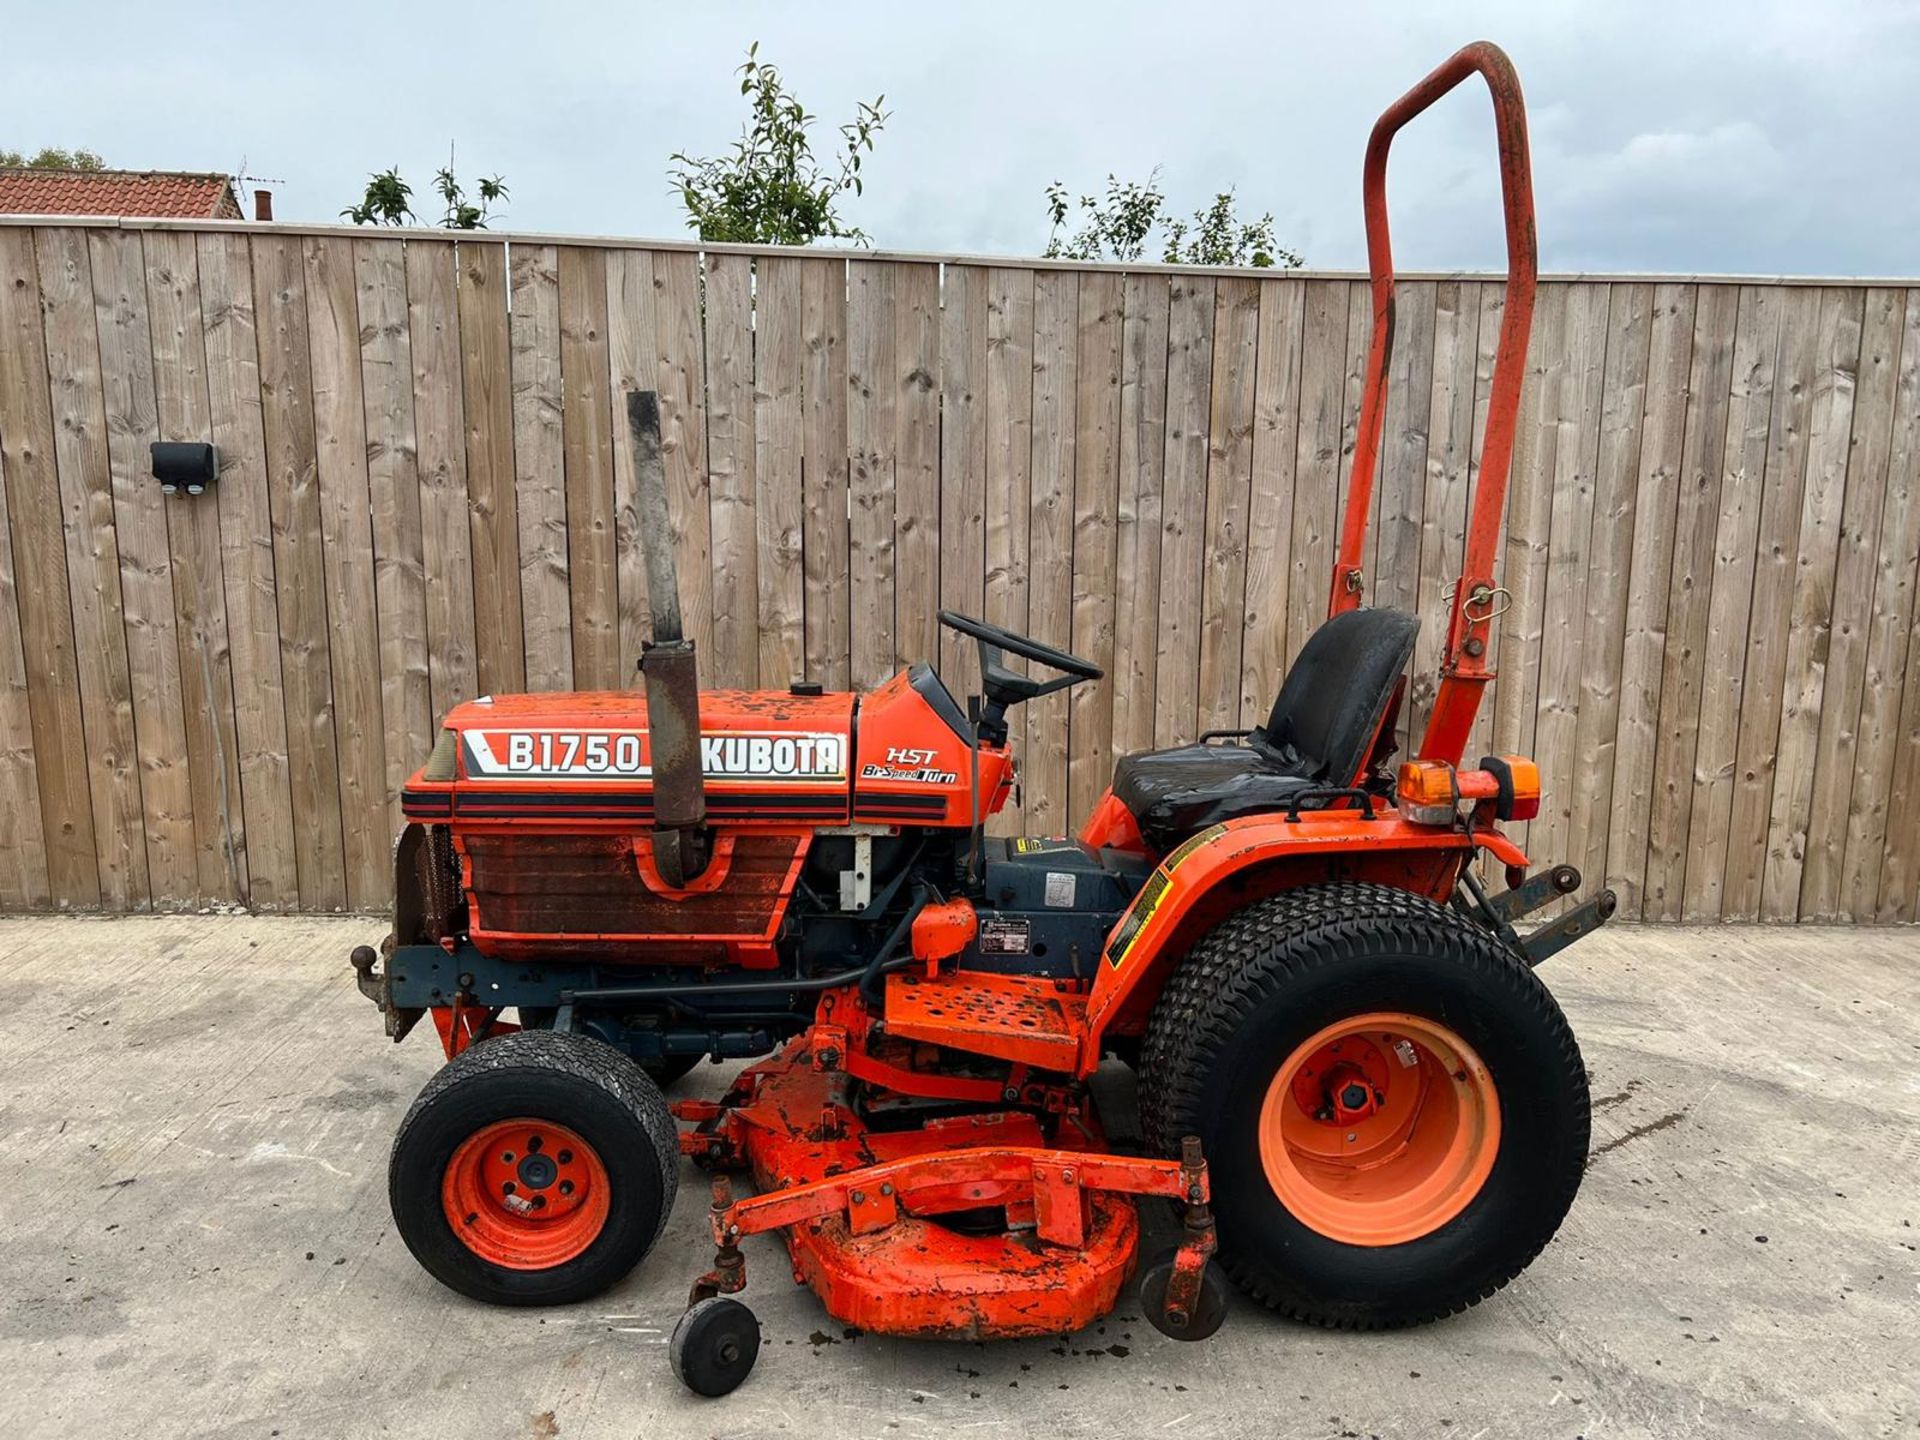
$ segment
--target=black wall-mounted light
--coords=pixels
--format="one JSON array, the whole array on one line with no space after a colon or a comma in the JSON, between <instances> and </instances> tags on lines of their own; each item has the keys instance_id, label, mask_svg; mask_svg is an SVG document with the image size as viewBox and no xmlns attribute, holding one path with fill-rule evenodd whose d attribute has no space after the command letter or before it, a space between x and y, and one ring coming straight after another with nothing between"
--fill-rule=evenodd
<instances>
[{"instance_id":1,"label":"black wall-mounted light","mask_svg":"<svg viewBox=\"0 0 1920 1440\"><path fill-rule=\"evenodd\" d=\"M154 442L151 446L152 471L165 493L171 495L184 488L189 495L198 495L218 478L218 459L215 445L205 442Z\"/></svg>"}]
</instances>

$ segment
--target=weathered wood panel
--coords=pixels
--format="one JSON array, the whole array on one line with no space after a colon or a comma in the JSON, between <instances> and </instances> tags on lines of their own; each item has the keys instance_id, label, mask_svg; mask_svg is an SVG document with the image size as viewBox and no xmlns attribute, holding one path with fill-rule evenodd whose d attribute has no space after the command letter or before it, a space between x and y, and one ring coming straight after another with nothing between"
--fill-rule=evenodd
<instances>
[{"instance_id":1,"label":"weathered wood panel","mask_svg":"<svg viewBox=\"0 0 1920 1440\"><path fill-rule=\"evenodd\" d=\"M300 241L287 236L261 236L251 243L266 461L266 476L280 641L280 660L287 733L291 825L297 838L296 855L301 904L306 909L342 909L348 902L322 512L314 409L315 396L304 262Z\"/></svg>"},{"instance_id":2,"label":"weathered wood panel","mask_svg":"<svg viewBox=\"0 0 1920 1440\"><path fill-rule=\"evenodd\" d=\"M616 550L617 527L608 329L607 256L601 251L567 245L558 252L560 349L563 388L561 430L566 516L567 567L574 686L581 689L619 689L635 657L622 660L619 629L619 591Z\"/></svg>"},{"instance_id":3,"label":"weathered wood panel","mask_svg":"<svg viewBox=\"0 0 1920 1440\"><path fill-rule=\"evenodd\" d=\"M102 901L71 607L39 282L33 231L0 228L0 469L5 475L16 601L27 690L33 773L36 782L44 867L22 866L23 871L44 868L50 899L61 906L92 908Z\"/></svg>"},{"instance_id":4,"label":"weathered wood panel","mask_svg":"<svg viewBox=\"0 0 1920 1440\"><path fill-rule=\"evenodd\" d=\"M167 500L176 624L194 805L199 884L203 899L242 900L248 895L246 840L235 721L235 682L232 668L218 499L181 493ZM159 232L144 237L150 332L152 337L159 440L204 441L212 431L204 324L195 236L184 232ZM346 304L352 314L351 274L348 264ZM385 799L378 785L370 793L378 804Z\"/></svg>"},{"instance_id":5,"label":"weathered wood panel","mask_svg":"<svg viewBox=\"0 0 1920 1440\"><path fill-rule=\"evenodd\" d=\"M759 261L756 291L756 375L754 389L758 651L758 684L778 689L805 677L804 480L807 458L804 440L804 402L801 357L806 261L771 258Z\"/></svg>"},{"instance_id":6,"label":"weathered wood panel","mask_svg":"<svg viewBox=\"0 0 1920 1440\"><path fill-rule=\"evenodd\" d=\"M212 234L197 237L205 337L211 434L219 455L218 507L231 663L235 675L234 704L241 796L245 810L250 899L256 907L293 911L301 905L296 836L291 813L290 767L269 488L263 396L250 248L244 235ZM421 636L408 649L408 664L423 663Z\"/></svg>"},{"instance_id":7,"label":"weathered wood panel","mask_svg":"<svg viewBox=\"0 0 1920 1440\"><path fill-rule=\"evenodd\" d=\"M312 405L318 486L317 507L323 555L346 885L349 905L356 909L382 905L390 893L391 814L386 793L386 732L383 705L368 455L353 254L348 241L311 236L303 245L308 334L313 378Z\"/></svg>"},{"instance_id":8,"label":"weathered wood panel","mask_svg":"<svg viewBox=\"0 0 1920 1440\"><path fill-rule=\"evenodd\" d=\"M60 507L64 521L66 565L100 889L102 904L111 909L144 909L150 897L131 690L120 590L120 573L90 261L85 233L74 230L43 230L36 239Z\"/></svg>"},{"instance_id":9,"label":"weathered wood panel","mask_svg":"<svg viewBox=\"0 0 1920 1440\"><path fill-rule=\"evenodd\" d=\"M875 685L912 660L934 659L962 699L977 682L972 646L936 628L940 606L971 612L1081 652L1109 676L1012 712L1024 803L999 832L1071 830L1104 791L1115 755L1264 719L1290 660L1321 617L1351 466L1371 308L1366 285L1346 277L1117 271L1083 268L400 235L0 225L0 908L177 906L233 897L280 909L384 905L397 792L447 708L481 691L626 684L649 623L623 406L635 388L660 392L684 610L709 683ZM1920 303L1902 286L1587 280L1543 285L1500 548L1508 594L1470 755L1515 748L1541 761L1548 803L1522 837L1541 863L1569 859L1647 918L1911 919L1920 900L1920 644L1911 636L1920 563ZM1504 287L1474 278L1403 280L1365 567L1369 602L1416 610L1424 623L1399 744L1416 745L1431 702L1486 417ZM223 462L213 494L162 499L146 454L156 438L213 439Z\"/></svg>"}]
</instances>

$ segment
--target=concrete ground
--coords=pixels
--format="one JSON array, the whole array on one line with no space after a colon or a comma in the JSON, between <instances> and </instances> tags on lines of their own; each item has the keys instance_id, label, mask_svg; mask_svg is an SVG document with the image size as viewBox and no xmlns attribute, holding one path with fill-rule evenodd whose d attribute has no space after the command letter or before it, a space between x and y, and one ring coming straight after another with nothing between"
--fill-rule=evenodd
<instances>
[{"instance_id":1,"label":"concrete ground","mask_svg":"<svg viewBox=\"0 0 1920 1440\"><path fill-rule=\"evenodd\" d=\"M0 1434L15 1436L880 1436L945 1434L1260 1436L1912 1435L1920 1414L1920 936L1913 931L1616 929L1552 961L1547 976L1570 1014L1591 1068L1596 1109L1592 1169L1565 1229L1526 1275L1477 1310L1426 1330L1382 1336L1322 1334L1238 1302L1215 1341L1188 1347L1160 1338L1128 1303L1090 1334L988 1347L850 1338L785 1277L774 1239L752 1242L750 1295L767 1337L758 1369L741 1391L717 1403L692 1399L671 1378L664 1351L691 1276L707 1264L700 1186L690 1170L668 1232L645 1266L599 1302L546 1313L487 1309L442 1290L417 1267L391 1230L383 1182L390 1134L439 1055L429 1032L390 1047L343 961L375 923L240 917L0 921Z\"/></svg>"}]
</instances>

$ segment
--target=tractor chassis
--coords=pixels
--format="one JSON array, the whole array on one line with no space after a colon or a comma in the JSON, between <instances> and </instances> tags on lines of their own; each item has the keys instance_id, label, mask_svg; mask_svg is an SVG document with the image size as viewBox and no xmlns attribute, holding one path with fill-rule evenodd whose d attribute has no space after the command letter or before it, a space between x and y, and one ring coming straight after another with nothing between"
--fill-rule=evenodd
<instances>
[{"instance_id":1,"label":"tractor chassis","mask_svg":"<svg viewBox=\"0 0 1920 1440\"><path fill-rule=\"evenodd\" d=\"M748 1278L740 1241L753 1233L783 1232L795 1282L810 1286L835 1319L864 1331L914 1337L977 1340L1058 1334L1081 1329L1112 1310L1136 1265L1141 1229L1131 1196L1159 1196L1183 1205L1187 1225L1153 1323L1177 1338L1205 1338L1196 1320L1207 1261L1215 1247L1206 1165L1194 1140L1178 1161L1114 1155L1084 1107L1061 1116L1051 1145L1033 1114L1013 1109L944 1116L907 1129L873 1129L848 1102L852 1079L835 1049L809 1032L793 1039L779 1054L744 1071L722 1100L676 1102L682 1151L711 1169L746 1169L760 1193L736 1199L728 1175L716 1174L710 1216L716 1264L693 1285L688 1304L742 1291Z\"/></svg>"}]
</instances>

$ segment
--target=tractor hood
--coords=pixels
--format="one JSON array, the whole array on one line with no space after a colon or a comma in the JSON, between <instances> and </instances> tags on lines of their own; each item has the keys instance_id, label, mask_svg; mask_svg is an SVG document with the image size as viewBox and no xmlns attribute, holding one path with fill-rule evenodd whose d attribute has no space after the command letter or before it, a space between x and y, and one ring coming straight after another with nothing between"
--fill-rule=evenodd
<instances>
[{"instance_id":1,"label":"tractor hood","mask_svg":"<svg viewBox=\"0 0 1920 1440\"><path fill-rule=\"evenodd\" d=\"M403 799L408 818L418 820L497 820L566 814L569 819L635 821L649 810L653 780L647 704L643 692L637 690L482 697L451 710L432 758L408 783ZM810 821L845 820L849 801L854 697L850 694L798 695L776 691L711 690L700 694L701 765L715 817Z\"/></svg>"}]
</instances>

